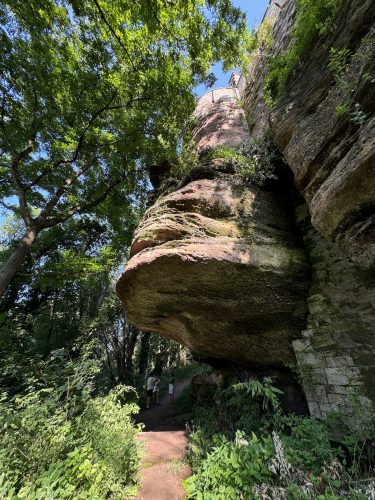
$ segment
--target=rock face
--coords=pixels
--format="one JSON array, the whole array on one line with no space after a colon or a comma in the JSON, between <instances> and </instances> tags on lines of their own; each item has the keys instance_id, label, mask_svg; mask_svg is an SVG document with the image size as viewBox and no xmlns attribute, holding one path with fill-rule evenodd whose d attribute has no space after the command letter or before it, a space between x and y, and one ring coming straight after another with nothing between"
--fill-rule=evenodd
<instances>
[{"instance_id":1,"label":"rock face","mask_svg":"<svg viewBox=\"0 0 375 500\"><path fill-rule=\"evenodd\" d=\"M209 91L199 99L194 115L197 121L197 124L194 130L193 137L195 141L197 151L201 152L202 150L215 148L222 145L233 147L238 146L249 139L249 134L243 110L238 107L237 102L239 97L238 92L235 88L221 88Z\"/></svg>"},{"instance_id":2,"label":"rock face","mask_svg":"<svg viewBox=\"0 0 375 500\"><path fill-rule=\"evenodd\" d=\"M334 411L354 420L364 413L375 399L375 338L374 334L375 316L375 273L357 265L348 258L340 247L325 238L312 227L307 205L303 205L297 209L298 220L304 234L305 247L312 266L312 280L307 302L308 310L306 326L302 332L302 338L293 342L294 348L300 369L304 379L303 383L311 414L321 418Z\"/></svg>"},{"instance_id":3,"label":"rock face","mask_svg":"<svg viewBox=\"0 0 375 500\"><path fill-rule=\"evenodd\" d=\"M116 288L130 319L139 329L156 332L178 341L197 352L246 364L279 366L292 358L291 341L298 336L304 322L308 267L301 244L295 233L291 218L278 197L256 187L246 187L232 176L223 174L217 178L197 180L178 190L161 198L148 210L135 235L132 247L132 256Z\"/></svg>"},{"instance_id":4,"label":"rock face","mask_svg":"<svg viewBox=\"0 0 375 500\"><path fill-rule=\"evenodd\" d=\"M217 160L203 163L171 192L161 194L147 211L135 234L128 263L117 289L130 320L140 329L157 333L180 342L203 357L234 362L255 373L282 372L281 367L297 358L310 413L319 418L335 410L353 421L356 412L363 413L375 400L375 269L375 91L371 75L375 73L375 31L369 30L375 19L374 0L344 0L335 26L319 40L303 64L299 65L289 79L285 96L271 112L265 106L262 90L266 56L261 50L252 65L242 94L245 111L253 124L251 136L259 139L270 129L294 176L294 183L307 202L298 211L299 229L282 179L270 190L244 183L230 164ZM208 93L198 102L194 135L199 153L222 145L237 146L248 139L244 111L236 106L238 89L220 89ZM295 12L293 0L271 0L267 16L278 16L273 28L273 51L279 55L290 45ZM342 79L335 78L328 66L330 47L351 50L344 76L352 87L349 112L336 113L343 101ZM153 173L158 187L160 174L168 173L168 164ZM296 399L292 390L289 400Z\"/></svg>"},{"instance_id":5,"label":"rock face","mask_svg":"<svg viewBox=\"0 0 375 500\"><path fill-rule=\"evenodd\" d=\"M345 0L332 30L319 39L305 59L289 78L285 95L270 114L263 102L263 77L265 66L265 57L260 54L250 69L249 82L244 96L247 108L255 112L254 138L261 135L269 120L274 137L295 177L295 183L309 205L313 226L324 235L340 245L353 260L367 267L375 266L375 87L372 79L375 71L375 7L374 0ZM272 51L275 55L281 53L289 46L291 29L295 15L293 0L287 0L274 27ZM335 77L328 65L331 47L337 50L348 49L351 54L347 61L345 73ZM344 105L351 106L345 114L337 111Z\"/></svg>"}]
</instances>

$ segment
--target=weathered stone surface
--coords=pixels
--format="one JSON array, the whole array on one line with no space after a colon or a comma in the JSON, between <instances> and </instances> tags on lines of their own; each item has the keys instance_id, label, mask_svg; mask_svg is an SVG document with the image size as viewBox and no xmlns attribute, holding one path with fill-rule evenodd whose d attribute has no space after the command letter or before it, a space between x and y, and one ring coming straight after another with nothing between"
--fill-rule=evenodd
<instances>
[{"instance_id":1,"label":"weathered stone surface","mask_svg":"<svg viewBox=\"0 0 375 500\"><path fill-rule=\"evenodd\" d=\"M251 137L257 139L261 139L269 126L270 111L264 100L263 81L266 67L267 57L267 52L264 46L260 46L256 51L252 53L252 59L245 77L247 83L239 89L244 106L251 119ZM289 45L291 40L291 33L295 17L295 8L294 1L288 0L270 0L267 10L263 20L272 26L272 42L271 46L272 54L277 55L285 51Z\"/></svg>"},{"instance_id":2,"label":"weathered stone surface","mask_svg":"<svg viewBox=\"0 0 375 500\"><path fill-rule=\"evenodd\" d=\"M197 120L197 124L193 132L193 137L196 144L196 148L198 152L207 149L215 148L222 145L233 147L238 146L249 139L249 133L245 117L243 110L238 107L237 102L238 97L236 88L219 88L208 92L199 99L197 105L194 115Z\"/></svg>"},{"instance_id":3,"label":"weathered stone surface","mask_svg":"<svg viewBox=\"0 0 375 500\"><path fill-rule=\"evenodd\" d=\"M135 235L131 258L117 288L130 320L140 329L160 333L206 355L254 365L281 365L292 356L291 342L304 324L307 263L290 218L276 195L254 187L250 188L239 184L229 175L219 179L203 179L192 182L180 190L160 198L147 212Z\"/></svg>"},{"instance_id":4,"label":"weathered stone surface","mask_svg":"<svg viewBox=\"0 0 375 500\"><path fill-rule=\"evenodd\" d=\"M307 205L302 205L297 211L304 237L305 245L312 267L312 278L308 301L307 328L302 333L304 337L293 342L296 356L310 410L313 415L321 417L334 410L335 405L339 405L339 411L346 416L349 424L355 401L357 414L363 411L358 407L360 398L365 397L367 402L375 400L375 339L374 335L375 313L370 297L375 296L375 272L354 264L339 247L325 238L310 225ZM368 410L366 405L363 410L364 414Z\"/></svg>"},{"instance_id":5,"label":"weathered stone surface","mask_svg":"<svg viewBox=\"0 0 375 500\"><path fill-rule=\"evenodd\" d=\"M323 234L341 245L351 258L362 265L371 266L375 263L375 86L362 75L375 73L375 37L364 47L363 37L374 23L375 15L375 5L373 0L345 0L343 4L334 29L318 42L304 63L289 81L286 96L271 114L271 126L274 136L295 176L295 182L309 204L313 225ZM358 123L348 115L339 115L336 110L345 99L328 66L330 47L347 48L362 55L361 63L355 57L348 66L348 84L352 83L351 102L357 104L366 117L362 123Z\"/></svg>"},{"instance_id":6,"label":"weathered stone surface","mask_svg":"<svg viewBox=\"0 0 375 500\"><path fill-rule=\"evenodd\" d=\"M311 414L322 418L332 411L340 411L350 424L353 413L353 400L363 402L364 412L375 398L374 372L375 276L373 270L365 270L362 265L371 266L374 261L373 207L375 203L374 170L374 90L363 81L356 86L353 97L367 115L361 125L335 112L341 96L327 65L330 47L348 47L355 53L374 19L373 0L345 2L343 12L332 31L314 47L305 65L300 64L288 84L286 96L270 116L264 104L261 91L265 57L260 51L247 86L244 100L254 122L253 137L260 137L271 121L272 131L293 172L296 185L305 198L316 230L312 227L306 204L298 213L304 237L304 249L298 239L286 198L281 196L286 185L279 179L278 194L238 183L233 170L220 164L202 164L179 184L173 183L147 212L135 235L127 268L118 285L118 292L131 320L140 328L180 341L207 359L222 358L262 373L272 370L282 372L282 366L293 358L292 343ZM195 130L199 151L221 145L235 146L247 139L243 113L235 108L234 89L218 89L225 93L213 102L210 92L200 100L197 112L198 125ZM270 5L275 13L283 5L273 32L275 53L280 53L288 46L294 17L294 6L291 0L282 3L271 0ZM313 272L307 279L306 251ZM367 69L373 71L375 58L370 58ZM307 283L311 277L311 287L306 297Z\"/></svg>"},{"instance_id":7,"label":"weathered stone surface","mask_svg":"<svg viewBox=\"0 0 375 500\"><path fill-rule=\"evenodd\" d=\"M295 183L305 198L309 206L314 227L324 235L340 245L355 262L367 267L375 266L375 86L367 76L375 73L375 36L373 31L371 43L366 36L374 28L375 12L374 0L344 0L332 29L319 39L289 78L285 95L271 114L263 100L263 79L267 60L261 49L250 67L245 90L243 96L246 110L252 114L254 126L251 132L253 137L259 138L269 126L295 177ZM287 0L279 11L272 10L265 17L271 19L276 13L277 19L273 27L271 51L275 56L289 49L295 13L294 0ZM343 84L337 83L329 65L331 47L338 49L348 48L354 57L348 61L345 85L349 85L349 96L343 94ZM337 113L338 106L351 102L351 110L347 113ZM356 104L364 116L363 122L356 120L353 114Z\"/></svg>"}]
</instances>

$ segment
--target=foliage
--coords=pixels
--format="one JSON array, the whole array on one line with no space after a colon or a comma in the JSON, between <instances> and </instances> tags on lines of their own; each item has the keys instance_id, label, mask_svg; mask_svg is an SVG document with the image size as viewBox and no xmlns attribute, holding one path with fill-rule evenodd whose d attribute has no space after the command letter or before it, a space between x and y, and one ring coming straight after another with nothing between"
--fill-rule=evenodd
<instances>
[{"instance_id":1,"label":"foliage","mask_svg":"<svg viewBox=\"0 0 375 500\"><path fill-rule=\"evenodd\" d=\"M221 146L204 152L203 157L204 161L207 160L219 159L233 167L235 172L239 174L244 180L259 186L264 186L271 179L276 179L277 177L275 172L278 162L283 161L278 150L269 134L265 134L262 139L253 139L237 148L226 146Z\"/></svg>"},{"instance_id":2,"label":"foliage","mask_svg":"<svg viewBox=\"0 0 375 500\"><path fill-rule=\"evenodd\" d=\"M302 61L319 37L330 31L334 23L337 14L341 5L341 0L296 0L296 19L292 34L292 45L285 54L276 56L271 54L268 57L266 73L264 80L264 94L267 105L271 108L283 97L289 75L293 72L299 62Z\"/></svg>"},{"instance_id":3,"label":"foliage","mask_svg":"<svg viewBox=\"0 0 375 500\"><path fill-rule=\"evenodd\" d=\"M112 211L125 211L141 198L147 186L145 166L176 155L186 124L195 104L193 89L196 84L204 82L211 64L221 60L226 68L238 64L242 57L247 29L244 14L228 0L192 1L178 0L172 3L122 0L115 2L104 0L52 0L38 1L4 0L0 6L0 48L2 55L0 67L1 131L0 156L1 195L3 206L21 217L25 229L23 245L29 248L42 231L63 223L80 214L106 214L111 217ZM11 260L1 284L2 292L20 268ZM22 261L20 249L17 260Z\"/></svg>"},{"instance_id":4,"label":"foliage","mask_svg":"<svg viewBox=\"0 0 375 500\"><path fill-rule=\"evenodd\" d=\"M203 151L201 155L204 160L214 160L218 159L223 161L223 162L231 165L237 169L245 168L246 166L250 165L248 158L241 154L239 148L230 147L230 146L223 145L212 149L211 148Z\"/></svg>"},{"instance_id":5,"label":"foliage","mask_svg":"<svg viewBox=\"0 0 375 500\"><path fill-rule=\"evenodd\" d=\"M228 401L228 405L236 405L240 406L243 402L243 398L261 402L261 406L264 411L270 410L277 411L279 408L279 402L277 398L277 394L281 394L282 391L274 387L272 379L266 376L262 381L256 379L246 382L242 382L231 385L229 388L225 390L225 394L231 395Z\"/></svg>"},{"instance_id":6,"label":"foliage","mask_svg":"<svg viewBox=\"0 0 375 500\"><path fill-rule=\"evenodd\" d=\"M3 392L1 398L0 415L2 448L0 452L0 489L2 498L124 498L134 493L137 480L136 474L139 460L135 437L138 431L132 424L131 417L138 409L132 401L132 389L120 385L107 395L93 397L94 380L98 370L88 352L78 361L67 360L63 353L57 353L46 361L36 361L27 375L24 391L12 397Z\"/></svg>"},{"instance_id":7,"label":"foliage","mask_svg":"<svg viewBox=\"0 0 375 500\"><path fill-rule=\"evenodd\" d=\"M272 480L272 474L267 465L273 454L272 444L268 441L259 441L255 434L253 434L245 447L222 437L212 450L203 463L198 473L189 478L186 483L189 498L203 499L208 498L235 500L239 498L253 499L252 485L258 483ZM237 440L243 439L244 435L238 431L236 435Z\"/></svg>"},{"instance_id":8,"label":"foliage","mask_svg":"<svg viewBox=\"0 0 375 500\"><path fill-rule=\"evenodd\" d=\"M247 166L243 167L241 173L245 180L249 180L259 186L264 186L270 180L278 178L275 172L278 163L283 162L283 160L278 149L275 145L269 133L265 133L261 139L252 140L244 144L240 149L241 154L250 160Z\"/></svg>"},{"instance_id":9,"label":"foliage","mask_svg":"<svg viewBox=\"0 0 375 500\"><path fill-rule=\"evenodd\" d=\"M367 420L367 424L358 425L364 430L360 437L354 429L339 443L331 431L332 422L322 422L313 418L283 414L275 398L277 392L268 379L264 381L256 380L239 384L212 394L213 405L208 403L203 407L196 407L194 423L190 431L189 458L194 474L187 482L188 498L215 498L219 499L234 498L260 498L301 499L318 498L322 500L345 498L364 500L371 485L365 481L358 481L359 476L354 473L353 466L358 472L358 463L355 459L354 448L358 454L363 446L362 463L368 459L368 451L372 447L364 445L373 443L373 420ZM221 414L228 414L232 417L221 418ZM371 475L371 467L364 472ZM262 404L262 397L267 402Z\"/></svg>"},{"instance_id":10,"label":"foliage","mask_svg":"<svg viewBox=\"0 0 375 500\"><path fill-rule=\"evenodd\" d=\"M319 475L322 464L331 462L338 455L338 451L333 449L330 441L332 437L326 427L313 418L308 418L293 415L286 417L281 415L277 420L276 427L282 430L281 438L285 448L286 457L292 465L299 467Z\"/></svg>"},{"instance_id":11,"label":"foliage","mask_svg":"<svg viewBox=\"0 0 375 500\"><path fill-rule=\"evenodd\" d=\"M331 47L330 52L330 58L328 66L335 75L338 76L345 72L347 66L348 60L351 54L350 50L346 48L338 49Z\"/></svg>"},{"instance_id":12,"label":"foliage","mask_svg":"<svg viewBox=\"0 0 375 500\"><path fill-rule=\"evenodd\" d=\"M364 112L361 108L359 103L355 103L353 111L351 111L349 115L352 122L360 126L362 126L365 122L369 115L369 114Z\"/></svg>"},{"instance_id":13,"label":"foliage","mask_svg":"<svg viewBox=\"0 0 375 500\"><path fill-rule=\"evenodd\" d=\"M364 86L375 84L375 77L373 67L373 62L375 51L375 30L373 27L367 35L363 37L359 46L354 52L345 47L338 49L331 47L330 54L329 66L334 76L340 101L336 109L337 116L346 116L355 124L362 127L370 114L361 109L360 103L356 102L358 89Z\"/></svg>"},{"instance_id":14,"label":"foliage","mask_svg":"<svg viewBox=\"0 0 375 500\"><path fill-rule=\"evenodd\" d=\"M265 19L256 30L255 28L251 33L247 47L249 54L248 59L250 63L257 54L267 52L271 44L272 40L272 30L273 24L271 19Z\"/></svg>"}]
</instances>

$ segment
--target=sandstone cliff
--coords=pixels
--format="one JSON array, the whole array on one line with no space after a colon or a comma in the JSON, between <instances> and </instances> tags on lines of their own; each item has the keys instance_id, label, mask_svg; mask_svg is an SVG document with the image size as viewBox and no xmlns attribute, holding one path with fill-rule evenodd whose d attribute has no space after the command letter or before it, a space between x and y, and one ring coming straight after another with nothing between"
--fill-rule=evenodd
<instances>
[{"instance_id":1,"label":"sandstone cliff","mask_svg":"<svg viewBox=\"0 0 375 500\"><path fill-rule=\"evenodd\" d=\"M291 341L297 337L304 324L305 298L307 291L307 261L291 219L280 197L256 187L245 186L235 177L223 174L217 178L197 180L170 194L161 197L146 213L136 232L132 246L132 256L118 285L118 292L123 301L130 319L140 329L153 331L178 341L200 353L247 364L280 365L292 359Z\"/></svg>"},{"instance_id":2,"label":"sandstone cliff","mask_svg":"<svg viewBox=\"0 0 375 500\"><path fill-rule=\"evenodd\" d=\"M314 227L323 234L342 246L349 256L359 264L371 267L375 265L375 104L374 76L375 72L375 6L373 0L344 0L332 29L318 39L309 52L289 76L284 96L270 113L263 100L263 81L267 57L261 53L256 57L251 68L244 97L247 106L256 118L253 136L258 138L269 125L274 137L294 174L296 184L308 203ZM274 56L282 54L290 47L291 41L290 35L295 17L294 0L287 0L283 6L273 30L273 40L270 50ZM336 75L329 64L333 51L347 50L348 54L341 75Z\"/></svg>"},{"instance_id":3,"label":"sandstone cliff","mask_svg":"<svg viewBox=\"0 0 375 500\"><path fill-rule=\"evenodd\" d=\"M198 103L196 113L197 125L194 132L198 151L224 146L238 146L250 137L261 138L269 127L294 177L294 183L305 200L294 218L293 179L286 183L281 178L271 186L260 187L242 179L228 161L206 160L184 180L160 195L147 211L134 236L130 259L118 284L118 292L131 321L140 329L155 332L178 341L203 355L263 369L288 365L296 358L311 413L321 418L334 409L351 418L354 399L365 408L375 400L375 270L375 142L375 93L373 81L363 75L374 74L375 48L374 33L371 29L375 16L374 0L344 0L332 29L322 37L288 78L285 93L270 112L264 101L263 84L267 58L261 50L252 64L242 96L246 113L252 113L250 136L246 127L244 111L237 106L238 89L221 89L207 93ZM281 54L291 46L295 12L293 0L270 4L269 15L280 15L274 25L271 52ZM340 79L328 65L331 47L340 50L347 46L350 54ZM345 113L337 112L344 99L342 78L348 78L354 89L350 96L350 106Z\"/></svg>"}]
</instances>

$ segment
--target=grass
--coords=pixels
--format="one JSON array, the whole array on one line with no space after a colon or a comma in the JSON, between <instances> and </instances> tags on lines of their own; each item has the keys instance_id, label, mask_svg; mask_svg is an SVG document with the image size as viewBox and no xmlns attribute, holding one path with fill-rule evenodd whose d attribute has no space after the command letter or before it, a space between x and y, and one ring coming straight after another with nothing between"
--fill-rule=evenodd
<instances>
[{"instance_id":1,"label":"grass","mask_svg":"<svg viewBox=\"0 0 375 500\"><path fill-rule=\"evenodd\" d=\"M181 472L181 470L188 466L187 462L185 458L178 458L180 459L175 459L171 461L166 464L166 468L167 472L177 475Z\"/></svg>"}]
</instances>

